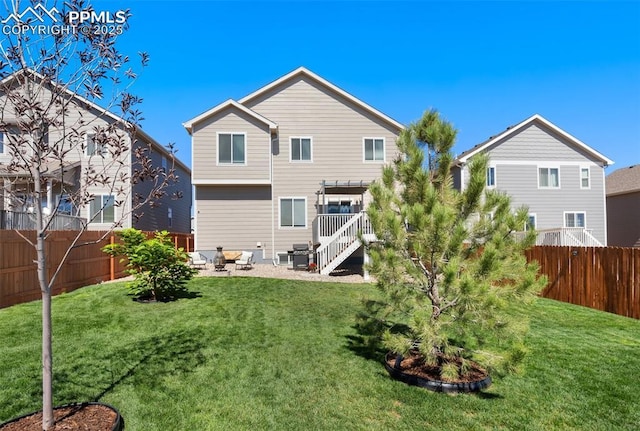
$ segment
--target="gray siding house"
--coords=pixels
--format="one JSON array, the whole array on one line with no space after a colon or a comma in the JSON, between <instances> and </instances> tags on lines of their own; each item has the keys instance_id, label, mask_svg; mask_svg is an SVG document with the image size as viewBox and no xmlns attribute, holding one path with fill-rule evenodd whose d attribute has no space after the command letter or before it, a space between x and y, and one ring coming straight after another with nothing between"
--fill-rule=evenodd
<instances>
[{"instance_id":1,"label":"gray siding house","mask_svg":"<svg viewBox=\"0 0 640 431\"><path fill-rule=\"evenodd\" d=\"M601 246L607 244L607 219L605 196L605 179L604 168L614 163L603 155L542 117L536 114L458 156L453 173L455 187L465 188L468 162L475 155L481 152L489 153L490 165L487 174L487 186L508 193L511 197L513 207L528 206L530 216L528 223L539 231L538 244L559 245L578 245Z\"/></svg>"},{"instance_id":2,"label":"gray siding house","mask_svg":"<svg viewBox=\"0 0 640 431\"><path fill-rule=\"evenodd\" d=\"M183 124L192 138L193 182L195 189L194 225L196 249L211 258L218 245L229 251L252 250L257 261L270 261L281 264L290 263L293 244L309 244L317 253L319 270L327 274L354 253L363 253L355 231L367 231L367 222L364 212L368 197L367 186L381 175L382 166L397 155L396 138L404 126L302 66L239 100L227 100Z\"/></svg>"},{"instance_id":3,"label":"gray siding house","mask_svg":"<svg viewBox=\"0 0 640 431\"><path fill-rule=\"evenodd\" d=\"M619 169L606 176L607 222L608 246L633 247L640 247L640 164Z\"/></svg>"},{"instance_id":4,"label":"gray siding house","mask_svg":"<svg viewBox=\"0 0 640 431\"><path fill-rule=\"evenodd\" d=\"M119 222L122 228L133 227L144 230L168 230L174 232L190 232L191 202L191 169L175 158L174 167L179 180L166 189L167 195L156 200L154 207L147 206L136 212L139 217L132 215L130 210L134 196L139 193L144 195L151 185L147 182L135 184L119 178L130 178L131 172L137 168L134 152L141 148L147 153L154 167L169 167L172 160L168 150L139 128L132 137L125 131L127 124L123 119L95 104L53 83L49 82L43 86L43 94L39 95L46 104L50 99L52 87L64 99L67 106L64 117L65 128L49 125L46 133L48 142L61 142L69 148L61 169L60 163L47 174L47 191L46 214L56 208L54 229L73 229L88 221L88 230L107 230ZM0 82L0 202L0 229L33 229L33 181L29 172L18 172L7 168L13 157L11 146L22 146L25 140L17 126L19 119L13 110L11 92L23 92L22 86L31 79L42 83L44 77L33 71L25 70L9 76ZM87 191L95 197L89 205L76 205L73 197L86 174L92 168L118 180L102 184L94 184ZM115 155L93 143L95 130L111 130L126 141L129 149L121 154ZM25 142L22 150L28 154L34 150ZM175 194L183 195L182 199L172 199ZM115 205L116 200L123 204Z\"/></svg>"}]
</instances>

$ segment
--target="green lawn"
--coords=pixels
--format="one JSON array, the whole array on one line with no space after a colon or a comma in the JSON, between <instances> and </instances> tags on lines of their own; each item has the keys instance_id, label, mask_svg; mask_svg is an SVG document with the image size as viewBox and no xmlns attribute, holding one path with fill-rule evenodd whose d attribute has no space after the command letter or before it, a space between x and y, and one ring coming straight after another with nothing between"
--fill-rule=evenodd
<instances>
[{"instance_id":1,"label":"green lawn","mask_svg":"<svg viewBox=\"0 0 640 431\"><path fill-rule=\"evenodd\" d=\"M493 386L481 395L443 395L390 380L377 355L360 344L354 316L361 308L361 297L375 295L374 286L261 279L259 278L197 278L190 283L197 297L170 303L142 304L131 301L122 283L88 287L54 298L54 386L56 404L96 399L116 406L125 418L127 431L181 430L501 430L624 430L640 429L640 321L547 300L539 300L531 311L530 355L523 375L494 380ZM0 310L0 422L40 408L40 303L36 302Z\"/></svg>"}]
</instances>

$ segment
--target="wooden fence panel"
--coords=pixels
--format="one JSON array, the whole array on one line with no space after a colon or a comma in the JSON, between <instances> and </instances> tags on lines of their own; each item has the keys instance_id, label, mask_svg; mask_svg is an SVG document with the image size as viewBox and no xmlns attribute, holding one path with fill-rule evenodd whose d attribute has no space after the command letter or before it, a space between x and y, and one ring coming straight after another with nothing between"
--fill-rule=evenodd
<instances>
[{"instance_id":1,"label":"wooden fence panel","mask_svg":"<svg viewBox=\"0 0 640 431\"><path fill-rule=\"evenodd\" d=\"M548 298L609 312L633 318L640 319L640 248L600 247L574 247L536 246L526 251L528 261L537 261L540 266L540 273L548 276L548 284L540 295Z\"/></svg>"},{"instance_id":2,"label":"wooden fence panel","mask_svg":"<svg viewBox=\"0 0 640 431\"><path fill-rule=\"evenodd\" d=\"M37 278L35 250L20 234L35 242L35 231L23 231L19 233L9 230L0 230L0 308L42 298ZM87 231L82 234L80 244L89 243L73 249L54 282L52 293L55 295L85 286L119 278L126 276L124 263L120 263L120 258L112 258L100 250L103 246L115 240L115 236L111 233L105 240L97 242L105 232ZM46 249L48 258L47 267L50 278L77 234L75 231L52 231L47 238ZM191 252L193 248L193 234L171 234L175 245Z\"/></svg>"}]
</instances>

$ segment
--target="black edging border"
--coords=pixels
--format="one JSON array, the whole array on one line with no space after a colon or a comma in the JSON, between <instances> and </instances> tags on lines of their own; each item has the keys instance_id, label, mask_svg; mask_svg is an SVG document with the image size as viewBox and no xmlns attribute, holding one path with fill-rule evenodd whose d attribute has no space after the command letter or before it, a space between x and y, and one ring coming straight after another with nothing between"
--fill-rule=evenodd
<instances>
[{"instance_id":1,"label":"black edging border","mask_svg":"<svg viewBox=\"0 0 640 431\"><path fill-rule=\"evenodd\" d=\"M81 409L87 406L94 405L98 405L106 407L110 409L116 413L116 418L114 424L111 429L111 431L121 431L125 429L124 420L120 413L116 408L111 405L105 403L97 402L83 402L81 403L74 403L57 406L53 408L54 410L71 407ZM5 426L18 421L22 419L33 415L42 412L42 410L38 410L33 412L25 414L0 424L0 430Z\"/></svg>"},{"instance_id":2,"label":"black edging border","mask_svg":"<svg viewBox=\"0 0 640 431\"><path fill-rule=\"evenodd\" d=\"M450 393L471 393L478 392L490 386L492 381L490 376L485 377L484 379L472 382L458 383L452 383L435 380L426 379L421 377L404 373L398 368L399 364L402 359L402 355L397 355L392 352L388 352L385 356L384 366L391 377L408 384L414 386L422 387L435 392ZM394 367L388 365L388 361L392 356L396 356L395 365Z\"/></svg>"}]
</instances>

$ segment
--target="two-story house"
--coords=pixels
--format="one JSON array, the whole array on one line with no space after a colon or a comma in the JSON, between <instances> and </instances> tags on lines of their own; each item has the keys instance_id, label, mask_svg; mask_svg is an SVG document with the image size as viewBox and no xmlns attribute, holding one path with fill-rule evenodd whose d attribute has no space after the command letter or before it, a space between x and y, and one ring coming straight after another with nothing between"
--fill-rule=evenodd
<instances>
[{"instance_id":1,"label":"two-story house","mask_svg":"<svg viewBox=\"0 0 640 431\"><path fill-rule=\"evenodd\" d=\"M46 79L35 71L25 69L8 76L0 82L0 207L0 229L34 229L34 183L32 173L24 169L10 169L11 162L21 153L27 160L34 155L34 146L28 142L33 136L27 136L18 125L22 121L14 104L22 103L26 86L37 89L32 96L44 105L54 100L59 113L55 115L55 124L47 124L42 137L49 144L65 152L65 157L43 161L40 170L44 177L42 206L45 215L55 216L51 229L77 229L87 222L89 230L103 230L112 228L116 222L121 228L133 227L143 230L168 230L174 232L190 232L191 202L190 169L177 159L173 159L169 151L137 127L132 135L130 125L120 117L59 85ZM172 163L179 180L166 187L166 195L155 200L153 207L146 205L133 213L131 207L136 195L147 195L151 187L149 180L131 183L132 172L139 168L139 159L134 156L137 151L144 151L153 166L168 169ZM107 130L125 140L126 151L121 153L102 144L96 134ZM88 183L85 176L92 173L105 174L106 180ZM88 200L78 196L78 190L86 190L92 199L86 204L77 204ZM181 199L173 199L174 195L182 195Z\"/></svg>"},{"instance_id":2,"label":"two-story house","mask_svg":"<svg viewBox=\"0 0 640 431\"><path fill-rule=\"evenodd\" d=\"M252 250L257 261L269 261L282 264L290 261L294 244L309 244L317 253L319 270L327 274L353 253L362 252L357 237L357 231L368 232L364 209L368 200L367 188L372 181L380 177L383 165L393 160L397 153L396 139L403 125L305 68L300 67L239 100L227 100L183 124L192 138L193 182L195 189L195 248L211 258L218 245L227 250Z\"/></svg>"},{"instance_id":3,"label":"two-story house","mask_svg":"<svg viewBox=\"0 0 640 431\"><path fill-rule=\"evenodd\" d=\"M599 246L607 244L607 233L604 168L614 162L542 117L536 114L458 156L453 173L455 186L460 189L466 186L467 164L472 157L481 152L489 153L490 163L487 173L487 187L503 191L511 196L513 207L527 206L529 210L529 224L539 231L538 244L552 245Z\"/></svg>"}]
</instances>

